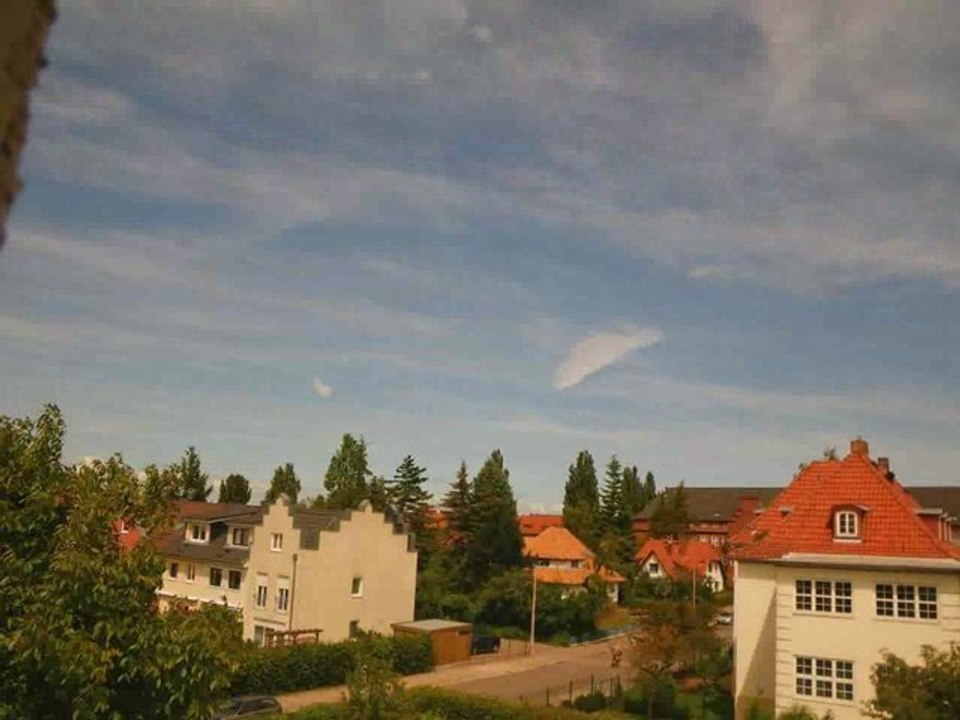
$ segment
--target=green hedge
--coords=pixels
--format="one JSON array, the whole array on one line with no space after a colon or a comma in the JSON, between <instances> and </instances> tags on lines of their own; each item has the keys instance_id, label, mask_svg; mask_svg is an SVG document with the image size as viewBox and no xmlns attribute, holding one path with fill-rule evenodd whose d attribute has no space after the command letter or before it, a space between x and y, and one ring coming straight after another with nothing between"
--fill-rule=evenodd
<instances>
[{"instance_id":1,"label":"green hedge","mask_svg":"<svg viewBox=\"0 0 960 720\"><path fill-rule=\"evenodd\" d=\"M336 643L314 643L272 648L246 648L239 657L239 666L232 679L231 692L241 694L269 693L274 694L344 684L352 666L352 640ZM406 675L429 671L433 666L431 641L428 637L407 635L384 638L390 644L394 660L394 668L399 674Z\"/></svg>"}]
</instances>

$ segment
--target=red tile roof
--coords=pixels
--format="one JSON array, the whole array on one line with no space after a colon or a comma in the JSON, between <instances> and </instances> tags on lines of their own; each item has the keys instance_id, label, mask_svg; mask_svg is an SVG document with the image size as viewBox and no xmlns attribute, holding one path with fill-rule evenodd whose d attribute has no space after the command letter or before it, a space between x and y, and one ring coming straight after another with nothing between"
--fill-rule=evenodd
<instances>
[{"instance_id":1,"label":"red tile roof","mask_svg":"<svg viewBox=\"0 0 960 720\"><path fill-rule=\"evenodd\" d=\"M539 535L546 529L554 527L563 527L563 519L562 515L550 514L525 514L518 517L521 534L526 537Z\"/></svg>"},{"instance_id":2,"label":"red tile roof","mask_svg":"<svg viewBox=\"0 0 960 720\"><path fill-rule=\"evenodd\" d=\"M665 574L673 580L680 575L690 573L695 569L701 574L706 573L711 562L722 562L722 556L720 550L709 543L697 540L686 540L676 541L651 538L647 540L634 556L638 565L642 565L647 561L651 554L657 558Z\"/></svg>"},{"instance_id":3,"label":"red tile roof","mask_svg":"<svg viewBox=\"0 0 960 720\"><path fill-rule=\"evenodd\" d=\"M590 560L594 558L594 554L572 533L564 527L551 527L534 537L524 537L524 552L526 556L542 559L559 560Z\"/></svg>"},{"instance_id":4,"label":"red tile roof","mask_svg":"<svg viewBox=\"0 0 960 720\"><path fill-rule=\"evenodd\" d=\"M732 539L735 558L743 560L765 560L781 558L790 553L934 559L960 559L960 549L944 540L918 517L919 503L895 480L886 467L869 459L867 443L859 439L851 442L851 453L842 460L820 460L806 465L786 488L771 502L763 513ZM855 508L860 515L860 539L852 541L835 540L833 529L834 512L843 507Z\"/></svg>"}]
</instances>

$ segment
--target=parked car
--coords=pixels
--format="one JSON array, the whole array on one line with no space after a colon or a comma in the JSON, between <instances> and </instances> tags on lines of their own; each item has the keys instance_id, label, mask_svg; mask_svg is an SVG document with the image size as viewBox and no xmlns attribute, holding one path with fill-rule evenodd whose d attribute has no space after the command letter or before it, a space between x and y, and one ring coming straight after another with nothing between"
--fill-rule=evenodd
<instances>
[{"instance_id":1,"label":"parked car","mask_svg":"<svg viewBox=\"0 0 960 720\"><path fill-rule=\"evenodd\" d=\"M223 703L214 716L214 720L229 720L281 714L283 710L276 698L269 696L241 696L231 698Z\"/></svg>"},{"instance_id":2,"label":"parked car","mask_svg":"<svg viewBox=\"0 0 960 720\"><path fill-rule=\"evenodd\" d=\"M490 635L476 635L472 637L471 650L471 654L484 654L495 653L500 650L501 640L499 637Z\"/></svg>"},{"instance_id":3,"label":"parked car","mask_svg":"<svg viewBox=\"0 0 960 720\"><path fill-rule=\"evenodd\" d=\"M717 624L722 625L733 625L733 617L732 613L726 612L721 612L716 616L716 620Z\"/></svg>"}]
</instances>

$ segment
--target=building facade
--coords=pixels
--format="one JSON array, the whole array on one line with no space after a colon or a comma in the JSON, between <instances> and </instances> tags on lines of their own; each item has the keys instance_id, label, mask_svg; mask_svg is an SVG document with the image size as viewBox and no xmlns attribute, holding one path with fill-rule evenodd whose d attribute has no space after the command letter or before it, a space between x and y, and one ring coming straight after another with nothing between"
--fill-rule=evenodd
<instances>
[{"instance_id":1,"label":"building facade","mask_svg":"<svg viewBox=\"0 0 960 720\"><path fill-rule=\"evenodd\" d=\"M655 579L668 579L675 582L689 580L695 575L717 593L725 588L723 559L720 548L709 542L686 539L678 540L649 538L635 555L635 560L640 571Z\"/></svg>"},{"instance_id":2,"label":"building facade","mask_svg":"<svg viewBox=\"0 0 960 720\"><path fill-rule=\"evenodd\" d=\"M566 528L553 526L544 530L537 536L524 538L524 555L534 561L534 575L538 583L562 586L564 594L572 594L586 591L588 582L592 577L603 583L607 597L613 602L617 602L619 597L619 587L626 581L621 575L599 564L594 553L581 541Z\"/></svg>"},{"instance_id":3,"label":"building facade","mask_svg":"<svg viewBox=\"0 0 960 720\"><path fill-rule=\"evenodd\" d=\"M244 638L262 642L272 633L319 629L323 641L339 641L362 629L389 634L393 624L413 619L416 582L417 553L408 532L366 504L354 511L303 510L282 498L264 507L207 503L181 503L177 528L154 541L167 562L159 594L161 609L176 600L192 603L220 603L241 612Z\"/></svg>"},{"instance_id":4,"label":"building facade","mask_svg":"<svg viewBox=\"0 0 960 720\"><path fill-rule=\"evenodd\" d=\"M824 460L807 464L755 522L733 539L736 576L734 614L736 718L746 718L753 706L778 712L802 704L820 715L831 712L836 720L860 719L863 704L873 696L871 670L887 650L912 663L919 661L922 645L944 646L960 640L960 549L953 542L950 516L939 509L926 509L898 483L885 459L870 460L867 443L857 438L844 460Z\"/></svg>"}]
</instances>

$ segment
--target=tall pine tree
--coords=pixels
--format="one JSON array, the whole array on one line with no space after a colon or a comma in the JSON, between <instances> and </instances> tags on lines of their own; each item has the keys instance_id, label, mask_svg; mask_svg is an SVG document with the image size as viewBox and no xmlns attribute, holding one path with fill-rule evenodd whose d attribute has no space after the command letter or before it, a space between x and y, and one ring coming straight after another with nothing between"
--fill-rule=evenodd
<instances>
[{"instance_id":1,"label":"tall pine tree","mask_svg":"<svg viewBox=\"0 0 960 720\"><path fill-rule=\"evenodd\" d=\"M473 482L472 501L469 512L470 535L467 547L467 570L469 578L476 586L503 569L520 565L522 555L522 539L519 529L515 499L509 480L509 472L505 466L502 453L496 449L484 464Z\"/></svg>"},{"instance_id":2,"label":"tall pine tree","mask_svg":"<svg viewBox=\"0 0 960 720\"><path fill-rule=\"evenodd\" d=\"M614 454L607 465L604 485L601 495L601 519L604 532L618 534L622 528L624 514L623 509L624 493L623 486L622 467L618 458Z\"/></svg>"},{"instance_id":3,"label":"tall pine tree","mask_svg":"<svg viewBox=\"0 0 960 720\"><path fill-rule=\"evenodd\" d=\"M339 448L331 459L325 476L324 485L327 491L326 506L337 509L356 509L362 501L370 496L369 482L372 475L368 465L366 444L363 438L357 440L350 434L344 434Z\"/></svg>"},{"instance_id":4,"label":"tall pine tree","mask_svg":"<svg viewBox=\"0 0 960 720\"><path fill-rule=\"evenodd\" d=\"M452 549L459 554L464 553L469 543L470 533L470 512L473 490L473 484L469 477L466 463L462 460L455 480L441 502L446 515L448 531L450 535Z\"/></svg>"},{"instance_id":5,"label":"tall pine tree","mask_svg":"<svg viewBox=\"0 0 960 720\"><path fill-rule=\"evenodd\" d=\"M428 516L432 494L427 491L425 485L428 481L425 468L418 466L412 455L407 455L397 468L392 483L390 483L389 494L391 504L403 519L409 529L416 534L419 546L424 547L428 528Z\"/></svg>"},{"instance_id":6,"label":"tall pine tree","mask_svg":"<svg viewBox=\"0 0 960 720\"><path fill-rule=\"evenodd\" d=\"M291 505L296 504L301 490L301 485L300 481L296 475L293 464L288 462L276 468L269 488L266 493L264 500L267 504L273 503L281 494L285 494L289 498Z\"/></svg>"},{"instance_id":7,"label":"tall pine tree","mask_svg":"<svg viewBox=\"0 0 960 720\"><path fill-rule=\"evenodd\" d=\"M593 458L589 451L583 449L578 455L574 463L569 466L567 482L565 486L563 510L564 526L590 547L594 547L600 536L599 517L600 505L597 476Z\"/></svg>"},{"instance_id":8,"label":"tall pine tree","mask_svg":"<svg viewBox=\"0 0 960 720\"><path fill-rule=\"evenodd\" d=\"M645 504L644 493L644 489L639 476L638 470L636 466L628 466L623 469L622 474L623 500L623 511L627 518L631 524L636 515L642 510Z\"/></svg>"},{"instance_id":9,"label":"tall pine tree","mask_svg":"<svg viewBox=\"0 0 960 720\"><path fill-rule=\"evenodd\" d=\"M206 502L213 488L208 483L209 475L202 472L200 458L194 447L190 446L179 463L176 467L179 483L179 490L178 494L181 499L193 501Z\"/></svg>"},{"instance_id":10,"label":"tall pine tree","mask_svg":"<svg viewBox=\"0 0 960 720\"><path fill-rule=\"evenodd\" d=\"M645 477L643 489L644 501L644 506L654 501L657 495L657 491L655 479L652 472L648 471Z\"/></svg>"},{"instance_id":11,"label":"tall pine tree","mask_svg":"<svg viewBox=\"0 0 960 720\"><path fill-rule=\"evenodd\" d=\"M228 503L245 504L249 503L251 496L251 491L248 480L242 475L234 473L229 475L220 482L218 500L219 503Z\"/></svg>"}]
</instances>

